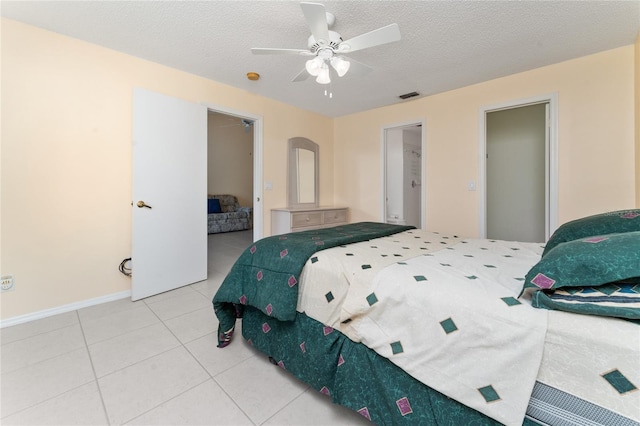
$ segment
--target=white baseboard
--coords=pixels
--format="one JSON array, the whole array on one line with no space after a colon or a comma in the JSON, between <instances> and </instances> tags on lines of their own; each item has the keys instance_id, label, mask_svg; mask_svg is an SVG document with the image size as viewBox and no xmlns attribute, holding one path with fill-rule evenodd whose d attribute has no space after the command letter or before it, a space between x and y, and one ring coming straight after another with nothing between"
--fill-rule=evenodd
<instances>
[{"instance_id":1,"label":"white baseboard","mask_svg":"<svg viewBox=\"0 0 640 426\"><path fill-rule=\"evenodd\" d=\"M91 306L126 298L131 296L131 290L124 291L103 296L72 303L32 313L9 318L0 321L0 328L12 326L68 312Z\"/></svg>"}]
</instances>

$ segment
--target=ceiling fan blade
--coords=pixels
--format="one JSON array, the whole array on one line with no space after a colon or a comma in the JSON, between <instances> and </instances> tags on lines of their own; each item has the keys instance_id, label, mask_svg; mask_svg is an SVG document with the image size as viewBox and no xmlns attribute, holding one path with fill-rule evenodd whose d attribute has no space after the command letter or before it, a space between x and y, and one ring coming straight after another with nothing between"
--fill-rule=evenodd
<instances>
[{"instance_id":1,"label":"ceiling fan blade","mask_svg":"<svg viewBox=\"0 0 640 426\"><path fill-rule=\"evenodd\" d=\"M305 18L313 36L318 43L323 44L329 44L329 35L326 11L324 5L317 3L303 2L300 4L305 17ZM324 43L321 42L323 39Z\"/></svg>"},{"instance_id":2,"label":"ceiling fan blade","mask_svg":"<svg viewBox=\"0 0 640 426\"><path fill-rule=\"evenodd\" d=\"M389 25L355 37L340 43L338 50L341 53L347 53L400 40L401 36L399 28L397 24L394 23Z\"/></svg>"},{"instance_id":3,"label":"ceiling fan blade","mask_svg":"<svg viewBox=\"0 0 640 426\"><path fill-rule=\"evenodd\" d=\"M292 82L298 82L306 80L309 76L308 72L307 72L306 68L303 68L292 80Z\"/></svg>"},{"instance_id":4,"label":"ceiling fan blade","mask_svg":"<svg viewBox=\"0 0 640 426\"><path fill-rule=\"evenodd\" d=\"M301 49L292 49L270 48L252 48L251 50L253 54L259 54L257 55L268 54L278 54L295 55L299 55L308 56L313 55L309 50Z\"/></svg>"},{"instance_id":5,"label":"ceiling fan blade","mask_svg":"<svg viewBox=\"0 0 640 426\"><path fill-rule=\"evenodd\" d=\"M361 77L367 74L374 69L368 65L362 63L354 60L351 58L343 57L350 62L349 72L348 70L347 75L351 75Z\"/></svg>"}]
</instances>

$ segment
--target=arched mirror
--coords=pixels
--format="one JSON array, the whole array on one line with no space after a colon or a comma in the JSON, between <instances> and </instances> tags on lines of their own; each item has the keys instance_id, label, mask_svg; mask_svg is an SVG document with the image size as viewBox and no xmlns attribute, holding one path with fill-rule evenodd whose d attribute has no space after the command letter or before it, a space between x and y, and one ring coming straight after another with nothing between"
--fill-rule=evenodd
<instances>
[{"instance_id":1,"label":"arched mirror","mask_svg":"<svg viewBox=\"0 0 640 426\"><path fill-rule=\"evenodd\" d=\"M318 207L318 178L319 148L317 144L306 138L300 137L289 138L288 163L288 208Z\"/></svg>"}]
</instances>

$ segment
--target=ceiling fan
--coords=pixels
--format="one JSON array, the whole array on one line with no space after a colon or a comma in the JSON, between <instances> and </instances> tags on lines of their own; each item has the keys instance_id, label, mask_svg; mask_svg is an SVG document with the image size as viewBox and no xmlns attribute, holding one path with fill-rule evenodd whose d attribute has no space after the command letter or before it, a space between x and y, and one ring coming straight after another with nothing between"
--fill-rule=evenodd
<instances>
[{"instance_id":1,"label":"ceiling fan","mask_svg":"<svg viewBox=\"0 0 640 426\"><path fill-rule=\"evenodd\" d=\"M339 33L328 29L335 23L335 16L330 13L326 12L324 5L318 3L302 2L301 7L308 25L311 31L311 35L308 39L308 49L255 48L251 48L252 54L285 54L307 56L313 56L306 63L304 69L293 78L292 82L305 81L310 75L316 77L316 82L323 84L331 83L330 66L335 70L339 77L344 76L350 70L352 74L361 76L371 71L371 67L347 57L344 54L400 40L401 36L398 25L394 23L360 35L344 41Z\"/></svg>"}]
</instances>

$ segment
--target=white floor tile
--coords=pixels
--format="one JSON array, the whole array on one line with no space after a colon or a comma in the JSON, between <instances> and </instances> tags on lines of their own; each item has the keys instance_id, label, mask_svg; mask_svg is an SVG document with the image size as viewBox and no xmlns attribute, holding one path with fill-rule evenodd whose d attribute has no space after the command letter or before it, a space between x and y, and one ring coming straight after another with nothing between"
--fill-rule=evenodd
<instances>
[{"instance_id":1,"label":"white floor tile","mask_svg":"<svg viewBox=\"0 0 640 426\"><path fill-rule=\"evenodd\" d=\"M108 425L107 419L96 382L94 381L74 389L18 413L2 419L2 424L6 426L30 426L35 425L50 426L95 426Z\"/></svg>"},{"instance_id":2,"label":"white floor tile","mask_svg":"<svg viewBox=\"0 0 640 426\"><path fill-rule=\"evenodd\" d=\"M256 357L250 358L218 375L214 379L247 415L255 424L261 424L278 412L306 390L308 386L280 368L270 363L266 356Z\"/></svg>"},{"instance_id":3,"label":"white floor tile","mask_svg":"<svg viewBox=\"0 0 640 426\"><path fill-rule=\"evenodd\" d=\"M217 332L218 320L212 306L211 306L195 311L170 319L165 322L166 325L182 343L187 343L208 334Z\"/></svg>"},{"instance_id":4,"label":"white floor tile","mask_svg":"<svg viewBox=\"0 0 640 426\"><path fill-rule=\"evenodd\" d=\"M283 426L287 425L296 426L321 426L328 425L337 426L360 425L371 425L370 421L356 412L335 404L333 404L330 397L310 388L263 424L263 426Z\"/></svg>"},{"instance_id":5,"label":"white floor tile","mask_svg":"<svg viewBox=\"0 0 640 426\"><path fill-rule=\"evenodd\" d=\"M148 305L155 303L162 302L169 300L176 297L185 295L193 293L193 289L188 285L172 290L168 291L143 299L144 303Z\"/></svg>"},{"instance_id":6,"label":"white floor tile","mask_svg":"<svg viewBox=\"0 0 640 426\"><path fill-rule=\"evenodd\" d=\"M127 423L127 425L240 425L254 425L245 414L240 410L223 390L213 381L213 380L209 380L195 387Z\"/></svg>"},{"instance_id":7,"label":"white floor tile","mask_svg":"<svg viewBox=\"0 0 640 426\"><path fill-rule=\"evenodd\" d=\"M128 421L160 405L191 388L209 379L209 375L202 368L182 346L153 357L98 379L99 384L109 419L111 423L120 424Z\"/></svg>"},{"instance_id":8,"label":"white floor tile","mask_svg":"<svg viewBox=\"0 0 640 426\"><path fill-rule=\"evenodd\" d=\"M225 278L227 274L217 271L213 270L208 272L208 279L191 285L191 288L199 292L204 295L207 299L211 301Z\"/></svg>"},{"instance_id":9,"label":"white floor tile","mask_svg":"<svg viewBox=\"0 0 640 426\"><path fill-rule=\"evenodd\" d=\"M89 346L89 351L97 377L102 377L108 374L126 367L179 346L179 342L163 323L159 323L147 327L124 334Z\"/></svg>"},{"instance_id":10,"label":"white floor tile","mask_svg":"<svg viewBox=\"0 0 640 426\"><path fill-rule=\"evenodd\" d=\"M73 325L78 323L78 316L75 310L73 311L25 323L0 329L0 343L3 345L19 340L24 339Z\"/></svg>"},{"instance_id":11,"label":"white floor tile","mask_svg":"<svg viewBox=\"0 0 640 426\"><path fill-rule=\"evenodd\" d=\"M115 314L138 307L145 302L140 301L132 302L130 298L124 298L113 301L96 305L81 309L77 311L79 317L81 321L96 320L100 318L109 317Z\"/></svg>"},{"instance_id":12,"label":"white floor tile","mask_svg":"<svg viewBox=\"0 0 640 426\"><path fill-rule=\"evenodd\" d=\"M7 344L2 346L1 369L1 373L5 373L20 369L77 349L85 347L84 338L79 324L75 324L70 326L34 336Z\"/></svg>"},{"instance_id":13,"label":"white floor tile","mask_svg":"<svg viewBox=\"0 0 640 426\"><path fill-rule=\"evenodd\" d=\"M135 307L114 313L111 315L101 316L97 318L84 319L81 315L81 323L86 340L89 345L121 335L160 322L157 316L143 303L138 303Z\"/></svg>"},{"instance_id":14,"label":"white floor tile","mask_svg":"<svg viewBox=\"0 0 640 426\"><path fill-rule=\"evenodd\" d=\"M212 333L186 344L185 346L208 372L213 377L238 364L249 358L255 356L259 353L249 345L245 340L238 336L231 345L221 349L217 347L217 333Z\"/></svg>"},{"instance_id":15,"label":"white floor tile","mask_svg":"<svg viewBox=\"0 0 640 426\"><path fill-rule=\"evenodd\" d=\"M94 375L86 348L82 348L15 371L0 375L0 382L2 415L7 416L35 405L94 380Z\"/></svg>"},{"instance_id":16,"label":"white floor tile","mask_svg":"<svg viewBox=\"0 0 640 426\"><path fill-rule=\"evenodd\" d=\"M207 307L212 309L211 301L209 300L200 293L188 287L184 288L188 290L183 294L164 300L148 304L148 307L163 321L201 309L207 308Z\"/></svg>"}]
</instances>

